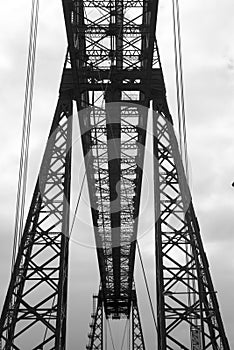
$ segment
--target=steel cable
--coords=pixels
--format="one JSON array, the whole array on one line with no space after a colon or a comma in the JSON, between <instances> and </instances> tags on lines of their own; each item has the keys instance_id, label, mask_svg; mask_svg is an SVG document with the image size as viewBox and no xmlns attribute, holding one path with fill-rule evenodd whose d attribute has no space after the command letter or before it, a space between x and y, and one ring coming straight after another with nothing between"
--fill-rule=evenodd
<instances>
[{"instance_id":1,"label":"steel cable","mask_svg":"<svg viewBox=\"0 0 234 350\"><path fill-rule=\"evenodd\" d=\"M121 348L121 350L123 350L125 338L126 336L128 323L129 321L129 319L127 319L125 324L124 331L122 339Z\"/></svg>"},{"instance_id":2,"label":"steel cable","mask_svg":"<svg viewBox=\"0 0 234 350\"><path fill-rule=\"evenodd\" d=\"M33 93L35 70L36 45L37 41L38 22L39 6L39 0L32 0L31 15L30 23L29 44L28 55L25 92L24 103L22 132L21 149L19 170L17 190L15 221L14 237L12 257L12 265L11 269L13 270L17 250L19 246L22 235L23 230L24 214L26 191L27 176L28 162L28 154L30 134L31 124L32 107Z\"/></svg>"},{"instance_id":3,"label":"steel cable","mask_svg":"<svg viewBox=\"0 0 234 350\"><path fill-rule=\"evenodd\" d=\"M158 335L158 328L155 313L153 306L152 298L151 297L149 287L145 270L141 253L138 241L136 241L137 245L138 252L142 269L144 278L144 280L147 292L150 304L151 311L155 327L157 333Z\"/></svg>"},{"instance_id":4,"label":"steel cable","mask_svg":"<svg viewBox=\"0 0 234 350\"><path fill-rule=\"evenodd\" d=\"M153 306L152 298L151 296L148 282L145 270L141 253L138 241L136 238L136 244L140 260L140 262L143 274L145 284L147 292L148 297L149 299L150 307L154 323L157 334L158 332L158 328L155 313ZM126 187L124 182L123 180L123 185L126 193ZM128 203L129 208L130 206L129 199L128 201L127 199Z\"/></svg>"},{"instance_id":5,"label":"steel cable","mask_svg":"<svg viewBox=\"0 0 234 350\"><path fill-rule=\"evenodd\" d=\"M186 124L185 113L184 90L183 77L182 52L181 47L181 41L180 20L179 5L178 0L172 0L173 8L173 23L174 45L175 62L176 80L177 103L178 117L179 139L179 143L181 155L183 162L187 179L188 182L189 180L188 161L187 140Z\"/></svg>"},{"instance_id":6,"label":"steel cable","mask_svg":"<svg viewBox=\"0 0 234 350\"><path fill-rule=\"evenodd\" d=\"M178 118L179 126L180 150L183 164L184 164L186 178L188 183L189 181L188 156L187 145L187 138L186 125L185 112L184 95L183 72L182 58L180 26L180 13L178 0L173 0L173 23L174 39L175 59L175 63L177 88ZM191 291L189 287L187 287L188 297L188 303L190 308L192 303L191 296ZM186 263L188 263L188 254L189 248L186 242ZM189 277L187 282L189 286L191 282L194 290L194 281L190 282ZM195 300L192 302L195 303Z\"/></svg>"},{"instance_id":7,"label":"steel cable","mask_svg":"<svg viewBox=\"0 0 234 350\"><path fill-rule=\"evenodd\" d=\"M72 221L72 222L69 234L69 238L70 238L72 233L77 214L80 201L82 192L84 185L85 178L86 176L86 171L83 176L83 177L80 190L78 197L76 206L74 214Z\"/></svg>"},{"instance_id":8,"label":"steel cable","mask_svg":"<svg viewBox=\"0 0 234 350\"><path fill-rule=\"evenodd\" d=\"M107 319L107 322L109 330L111 341L111 345L112 343L113 350L116 350L114 343L114 341L111 327L109 319Z\"/></svg>"}]
</instances>

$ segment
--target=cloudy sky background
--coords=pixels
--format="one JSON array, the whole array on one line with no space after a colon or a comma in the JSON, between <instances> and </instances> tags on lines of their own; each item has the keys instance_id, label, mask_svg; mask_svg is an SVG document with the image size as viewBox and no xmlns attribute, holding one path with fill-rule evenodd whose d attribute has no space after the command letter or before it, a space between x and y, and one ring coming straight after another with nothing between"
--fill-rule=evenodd
<instances>
[{"instance_id":1,"label":"cloudy sky background","mask_svg":"<svg viewBox=\"0 0 234 350\"><path fill-rule=\"evenodd\" d=\"M234 304L233 300L234 280L234 190L230 185L234 180L234 46L233 38L234 28L234 2L230 0L180 0L186 114L190 168L190 183L195 207L201 228L203 240L210 264L214 284L217 291L221 310L231 348L234 348ZM0 259L0 306L2 305L9 279L14 223L15 202L20 150L22 117L31 1L22 0L11 2L1 1L0 22L0 43L1 47L0 64L0 113L1 117L0 140L0 220L1 224ZM54 0L40 0L39 27L32 128L30 148L30 166L28 178L27 205L28 207L57 100L58 91L66 48L66 41L61 2ZM87 193L85 189L78 215L86 219L78 221L71 245L69 314L68 321L68 350L84 347L87 342L88 324L90 320L92 294L98 290L98 271L94 249L83 244L92 245L93 234L87 207ZM175 116L175 86L172 32L171 0L163 0L159 6L158 40L171 112ZM154 349L153 328L139 264L137 258L137 285L145 335L149 350ZM139 229L148 232L140 241L152 293L154 289L153 274L154 263L153 259L151 222L145 215ZM146 176L144 184L146 204L142 210L146 212L152 205L150 194L150 176ZM83 173L83 168L78 165L79 178Z\"/></svg>"}]
</instances>

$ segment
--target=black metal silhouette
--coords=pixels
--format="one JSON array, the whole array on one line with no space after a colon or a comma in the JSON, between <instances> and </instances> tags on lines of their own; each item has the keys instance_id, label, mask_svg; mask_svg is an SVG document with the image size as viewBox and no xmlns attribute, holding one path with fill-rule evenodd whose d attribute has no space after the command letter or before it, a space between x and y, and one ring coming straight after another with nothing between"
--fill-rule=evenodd
<instances>
[{"instance_id":1,"label":"black metal silhouette","mask_svg":"<svg viewBox=\"0 0 234 350\"><path fill-rule=\"evenodd\" d=\"M155 34L158 6L158 0L62 0L67 34L70 66L66 63L63 73L58 103L29 213L3 309L0 324L0 336L2 349L26 349L26 344L32 349L66 349L66 307L67 297L70 181L71 172L72 100L77 105L88 184L101 282L101 290L97 299L97 307L88 349L103 349L102 318L129 318L132 311L133 325L133 349L145 349L133 281L134 267L148 112L152 100L154 113L153 113L155 221L158 340L158 350L186 349L230 350L225 333L202 242L173 128L172 119L167 105L165 88ZM30 332L31 338L32 345L28 345Z\"/></svg>"}]
</instances>

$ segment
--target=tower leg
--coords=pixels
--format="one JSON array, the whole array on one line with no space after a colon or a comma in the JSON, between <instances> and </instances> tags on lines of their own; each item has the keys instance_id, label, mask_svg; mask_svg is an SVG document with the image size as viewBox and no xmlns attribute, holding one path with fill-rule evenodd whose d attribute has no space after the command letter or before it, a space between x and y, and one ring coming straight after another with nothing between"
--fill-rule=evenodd
<instances>
[{"instance_id":1,"label":"tower leg","mask_svg":"<svg viewBox=\"0 0 234 350\"><path fill-rule=\"evenodd\" d=\"M179 151L177 142L169 115L154 101L153 131L154 135L154 171L155 193L155 223L156 257L157 301L158 327L159 332L158 341L158 349L162 350L177 349L191 350L211 349L215 350L230 349L228 344L219 310L218 304L201 238L200 231L194 210Z\"/></svg>"},{"instance_id":2,"label":"tower leg","mask_svg":"<svg viewBox=\"0 0 234 350\"><path fill-rule=\"evenodd\" d=\"M0 337L2 349L45 349L54 349L65 350L67 292L68 254L70 185L71 161L72 113L72 97L63 91L60 95L46 147L21 241L16 259L0 321Z\"/></svg>"}]
</instances>

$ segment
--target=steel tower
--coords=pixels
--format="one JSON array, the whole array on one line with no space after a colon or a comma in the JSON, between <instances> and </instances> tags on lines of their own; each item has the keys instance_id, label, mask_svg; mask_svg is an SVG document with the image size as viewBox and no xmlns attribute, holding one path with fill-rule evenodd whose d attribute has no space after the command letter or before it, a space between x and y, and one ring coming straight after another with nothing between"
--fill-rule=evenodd
<instances>
[{"instance_id":1,"label":"steel tower","mask_svg":"<svg viewBox=\"0 0 234 350\"><path fill-rule=\"evenodd\" d=\"M230 349L225 333L201 238L200 232L174 132L172 119L167 104L165 87L155 33L158 9L158 0L62 0L68 43L68 52L62 76L58 102L35 189L1 316L0 337L2 349L28 349L28 339L32 337L31 349L66 349L66 318L69 240L69 217L72 139L72 108L74 100L77 107L87 177L101 283L90 331L88 349L103 349L103 317L113 319L132 318L132 349L145 349L145 345L134 283L134 266L148 114L151 102L153 106L153 130L156 274L157 294L158 350L173 350Z\"/></svg>"}]
</instances>

